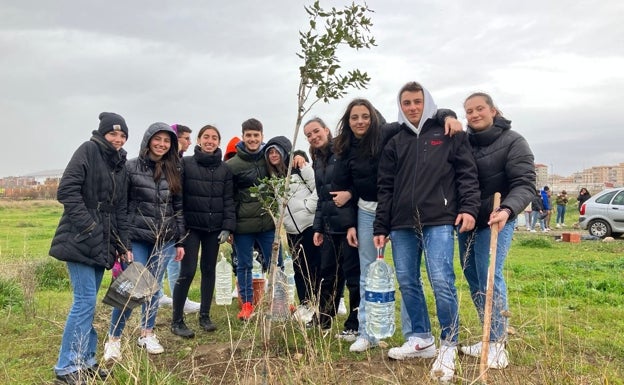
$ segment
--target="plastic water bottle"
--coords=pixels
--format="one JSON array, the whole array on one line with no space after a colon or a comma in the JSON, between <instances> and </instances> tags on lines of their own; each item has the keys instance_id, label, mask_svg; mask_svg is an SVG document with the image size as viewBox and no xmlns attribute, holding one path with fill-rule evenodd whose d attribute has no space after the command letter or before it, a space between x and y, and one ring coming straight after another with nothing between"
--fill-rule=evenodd
<instances>
[{"instance_id":1,"label":"plastic water bottle","mask_svg":"<svg viewBox=\"0 0 624 385\"><path fill-rule=\"evenodd\" d=\"M226 259L222 253L220 253L221 257L220 261L216 265L216 280L215 284L216 296L215 301L217 305L230 305L232 301L232 266Z\"/></svg>"},{"instance_id":2,"label":"plastic water bottle","mask_svg":"<svg viewBox=\"0 0 624 385\"><path fill-rule=\"evenodd\" d=\"M365 285L366 331L370 336L380 339L391 337L395 330L395 299L394 270L384 261L381 247L377 251L377 260L370 265L366 276Z\"/></svg>"},{"instance_id":3,"label":"plastic water bottle","mask_svg":"<svg viewBox=\"0 0 624 385\"><path fill-rule=\"evenodd\" d=\"M262 265L261 264L257 259L258 252L254 250L253 254L252 269L252 279L262 279L263 277Z\"/></svg>"},{"instance_id":4,"label":"plastic water bottle","mask_svg":"<svg viewBox=\"0 0 624 385\"><path fill-rule=\"evenodd\" d=\"M287 281L286 274L280 269L276 269L275 274L275 279L273 285L273 299L271 309L271 319L275 321L283 321L288 319L290 315L290 311L288 301Z\"/></svg>"},{"instance_id":5,"label":"plastic water bottle","mask_svg":"<svg viewBox=\"0 0 624 385\"><path fill-rule=\"evenodd\" d=\"M287 289L288 297L288 304L295 304L295 289L296 287L295 282L295 278L294 263L291 255L287 254L287 256L284 262L284 272L286 276Z\"/></svg>"}]
</instances>

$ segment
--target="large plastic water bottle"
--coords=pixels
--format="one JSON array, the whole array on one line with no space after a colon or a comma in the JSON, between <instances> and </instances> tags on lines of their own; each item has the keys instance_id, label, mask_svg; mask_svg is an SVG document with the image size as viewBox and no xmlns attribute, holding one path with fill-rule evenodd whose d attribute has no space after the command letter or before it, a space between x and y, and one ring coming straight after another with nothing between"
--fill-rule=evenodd
<instances>
[{"instance_id":1,"label":"large plastic water bottle","mask_svg":"<svg viewBox=\"0 0 624 385\"><path fill-rule=\"evenodd\" d=\"M378 339L388 338L392 336L395 330L395 299L394 270L383 259L383 255L380 247L377 252L377 260L370 265L366 276L365 285L366 330L367 334Z\"/></svg>"},{"instance_id":2,"label":"large plastic water bottle","mask_svg":"<svg viewBox=\"0 0 624 385\"><path fill-rule=\"evenodd\" d=\"M217 305L230 305L232 301L232 266L226 259L222 253L220 253L221 257L220 261L216 265L216 279L215 286L216 296L215 301Z\"/></svg>"},{"instance_id":3,"label":"large plastic water bottle","mask_svg":"<svg viewBox=\"0 0 624 385\"><path fill-rule=\"evenodd\" d=\"M292 258L290 254L286 254L288 255L284 261L284 272L286 276L287 287L288 299L288 304L295 304L295 289L296 287L295 282L295 278L294 263Z\"/></svg>"},{"instance_id":4,"label":"large plastic water bottle","mask_svg":"<svg viewBox=\"0 0 624 385\"><path fill-rule=\"evenodd\" d=\"M262 279L263 277L262 265L261 264L257 259L258 252L254 250L253 254L252 269L252 279Z\"/></svg>"},{"instance_id":5,"label":"large plastic water bottle","mask_svg":"<svg viewBox=\"0 0 624 385\"><path fill-rule=\"evenodd\" d=\"M273 299L271 309L271 319L275 321L283 321L288 319L290 315L290 311L288 302L287 281L286 274L280 269L276 269L275 274L275 279L273 285Z\"/></svg>"}]
</instances>

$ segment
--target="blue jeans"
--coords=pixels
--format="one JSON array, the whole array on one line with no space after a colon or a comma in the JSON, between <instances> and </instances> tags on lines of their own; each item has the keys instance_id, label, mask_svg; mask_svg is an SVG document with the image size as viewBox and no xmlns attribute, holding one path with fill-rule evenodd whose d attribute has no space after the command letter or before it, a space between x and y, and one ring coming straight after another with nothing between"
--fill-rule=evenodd
<instances>
[{"instance_id":1,"label":"blue jeans","mask_svg":"<svg viewBox=\"0 0 624 385\"><path fill-rule=\"evenodd\" d=\"M441 331L440 339L442 344L452 346L457 345L459 326L458 303L453 266L454 246L454 229L452 225L442 225L438 226L424 226L422 232L411 229L393 230L390 235L396 274L404 305L402 313L402 332L406 338L413 336L423 338L431 338L431 326L420 274L422 257L424 252L427 274L435 296L436 309Z\"/></svg>"},{"instance_id":2,"label":"blue jeans","mask_svg":"<svg viewBox=\"0 0 624 385\"><path fill-rule=\"evenodd\" d=\"M539 219L540 213L539 211L532 211L532 215L533 219L532 220L532 224L531 228L533 229L535 228L535 224L539 221L540 225L542 231L545 230L545 226L544 221L543 219Z\"/></svg>"},{"instance_id":3,"label":"blue jeans","mask_svg":"<svg viewBox=\"0 0 624 385\"><path fill-rule=\"evenodd\" d=\"M97 300L97 294L100 287L104 272L104 268L91 266L82 263L66 262L73 291L73 303L68 315L64 329L57 363L54 368L56 375L64 375L94 366L98 362L95 358L98 338L97 333L93 326Z\"/></svg>"},{"instance_id":4,"label":"blue jeans","mask_svg":"<svg viewBox=\"0 0 624 385\"><path fill-rule=\"evenodd\" d=\"M358 241L358 247L360 267L360 278L359 282L360 300L358 313L359 329L359 335L371 341L376 342L376 339L367 335L366 330L365 290L365 282L369 266L377 259L377 251L373 242L373 224L375 217L375 213L366 211L359 208L358 213L357 233Z\"/></svg>"},{"instance_id":5,"label":"blue jeans","mask_svg":"<svg viewBox=\"0 0 624 385\"><path fill-rule=\"evenodd\" d=\"M268 270L270 262L272 248L272 244L274 240L275 234L275 230L270 230L263 232L242 234L237 232L234 236L234 243L236 250L238 259L236 269L236 274L238 282L240 296L243 303L249 302L253 303L253 283L252 278L253 252L254 242L257 241L264 257L263 266L263 270ZM278 258L278 265L282 266L281 246Z\"/></svg>"},{"instance_id":6,"label":"blue jeans","mask_svg":"<svg viewBox=\"0 0 624 385\"><path fill-rule=\"evenodd\" d=\"M458 235L459 243L460 260L463 271L470 288L472 299L482 324L483 322L489 261L491 228L487 227ZM503 273L504 264L512 241L515 224L515 220L507 223L498 235L496 251L496 260L494 282L492 313L490 336L490 341L504 341L506 337L507 319L501 314L508 310L507 295L507 288Z\"/></svg>"},{"instance_id":7,"label":"blue jeans","mask_svg":"<svg viewBox=\"0 0 624 385\"><path fill-rule=\"evenodd\" d=\"M176 283L180 273L181 265L181 261L175 261L175 253L168 256L163 262L163 266L165 267L170 291L170 297L173 297L173 294ZM164 273L163 276L159 281L160 285L159 297L164 296Z\"/></svg>"},{"instance_id":8,"label":"blue jeans","mask_svg":"<svg viewBox=\"0 0 624 385\"><path fill-rule=\"evenodd\" d=\"M557 210L556 223L559 224L564 224L564 219L566 210L566 206L562 205L557 205Z\"/></svg>"},{"instance_id":9,"label":"blue jeans","mask_svg":"<svg viewBox=\"0 0 624 385\"><path fill-rule=\"evenodd\" d=\"M176 251L174 243L167 243L162 245L139 241L132 241L132 252L134 257L134 261L142 263L154 276L160 283L164 274L164 260L175 257ZM142 314L141 321L141 326L142 330L152 330L154 327L158 309L158 301L161 295L160 290L152 297L149 302L141 305ZM124 310L113 308L109 333L110 336L118 338L122 335L127 319L132 315L132 309L128 308Z\"/></svg>"}]
</instances>

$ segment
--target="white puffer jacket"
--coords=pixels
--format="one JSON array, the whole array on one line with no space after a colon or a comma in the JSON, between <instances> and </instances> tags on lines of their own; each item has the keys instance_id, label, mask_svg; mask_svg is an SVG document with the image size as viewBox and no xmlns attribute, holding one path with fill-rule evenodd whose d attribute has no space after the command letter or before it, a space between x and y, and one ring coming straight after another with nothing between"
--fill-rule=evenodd
<instances>
[{"instance_id":1,"label":"white puffer jacket","mask_svg":"<svg viewBox=\"0 0 624 385\"><path fill-rule=\"evenodd\" d=\"M284 226L288 234L298 234L302 232L313 224L318 198L315 189L315 182L314 171L311 164L308 164L299 170L293 168L289 187L290 191L288 204L284 216Z\"/></svg>"}]
</instances>

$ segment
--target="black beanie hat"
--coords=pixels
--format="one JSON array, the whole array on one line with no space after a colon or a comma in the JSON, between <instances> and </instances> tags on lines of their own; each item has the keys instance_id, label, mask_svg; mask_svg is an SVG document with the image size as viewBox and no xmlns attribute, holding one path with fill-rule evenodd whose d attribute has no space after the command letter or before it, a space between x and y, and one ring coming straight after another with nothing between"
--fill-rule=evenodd
<instances>
[{"instance_id":1,"label":"black beanie hat","mask_svg":"<svg viewBox=\"0 0 624 385\"><path fill-rule=\"evenodd\" d=\"M124 132L128 137L128 128L125 121L123 117L115 113L109 112L102 112L99 116L100 122L99 126L98 131L103 135L111 131L120 130Z\"/></svg>"}]
</instances>

